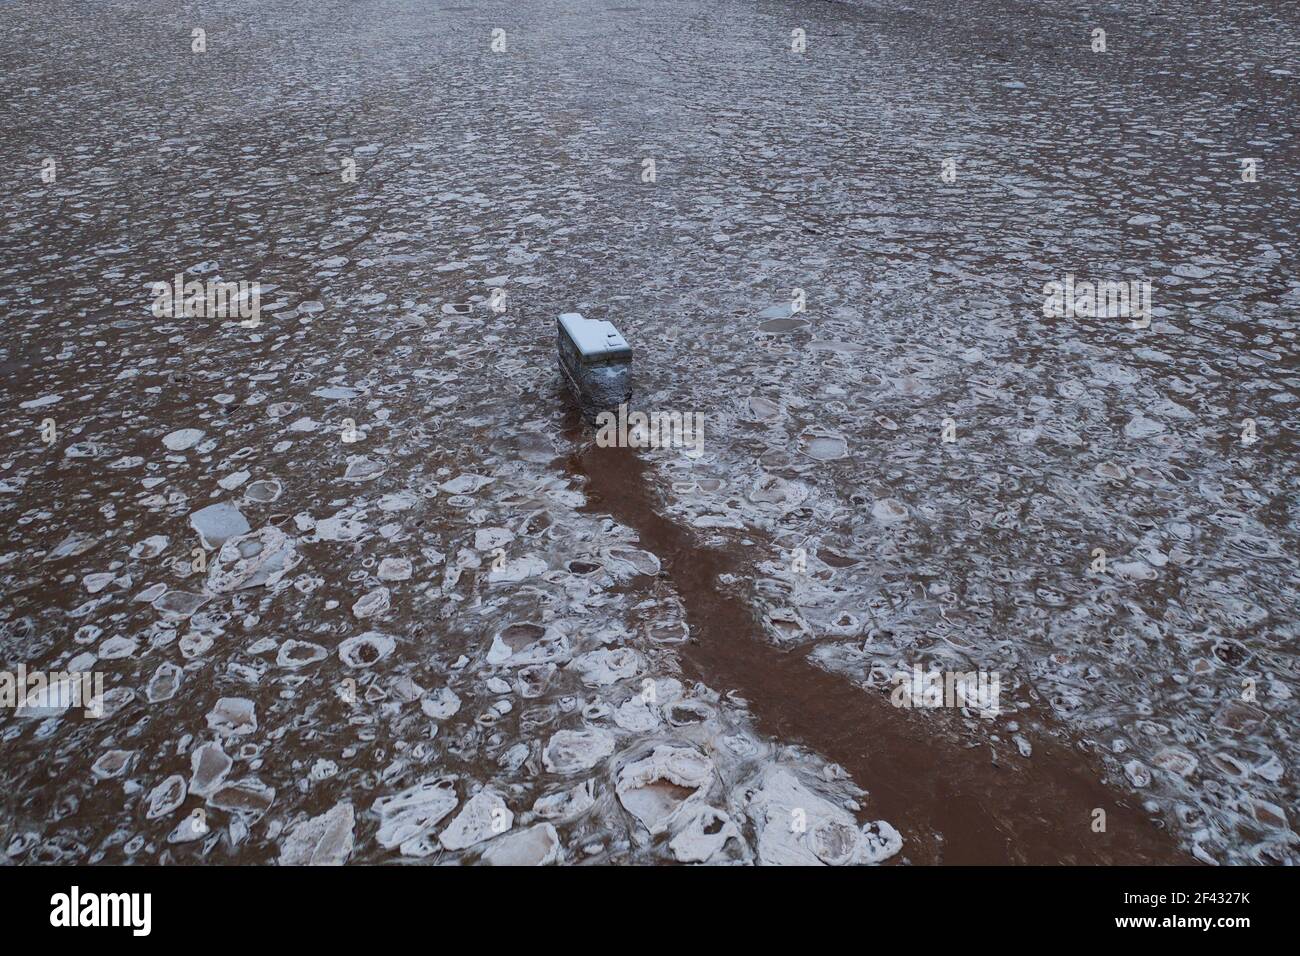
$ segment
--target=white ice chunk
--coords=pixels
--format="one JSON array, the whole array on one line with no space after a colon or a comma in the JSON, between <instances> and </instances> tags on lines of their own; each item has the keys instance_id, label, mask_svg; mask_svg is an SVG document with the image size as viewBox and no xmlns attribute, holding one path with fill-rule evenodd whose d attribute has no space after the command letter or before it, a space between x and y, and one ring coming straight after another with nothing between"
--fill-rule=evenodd
<instances>
[{"instance_id":1,"label":"white ice chunk","mask_svg":"<svg viewBox=\"0 0 1300 956\"><path fill-rule=\"evenodd\" d=\"M559 858L561 847L557 832L551 823L542 823L525 830L508 834L492 842L481 858L484 864L495 866L543 866L554 862Z\"/></svg>"},{"instance_id":2,"label":"white ice chunk","mask_svg":"<svg viewBox=\"0 0 1300 956\"><path fill-rule=\"evenodd\" d=\"M461 850L506 832L513 826L514 815L496 792L485 790L477 794L467 802L439 837L441 844L448 850Z\"/></svg>"},{"instance_id":3,"label":"white ice chunk","mask_svg":"<svg viewBox=\"0 0 1300 956\"><path fill-rule=\"evenodd\" d=\"M162 440L166 448L173 451L181 451L190 449L199 443L205 434L203 430L194 428L186 428L174 431L166 435Z\"/></svg>"},{"instance_id":4,"label":"white ice chunk","mask_svg":"<svg viewBox=\"0 0 1300 956\"><path fill-rule=\"evenodd\" d=\"M376 838L381 846L390 849L417 839L426 833L455 808L458 802L453 777L426 777L411 787L395 795L382 797L375 801L371 809L380 816L380 824Z\"/></svg>"},{"instance_id":5,"label":"white ice chunk","mask_svg":"<svg viewBox=\"0 0 1300 956\"><path fill-rule=\"evenodd\" d=\"M570 774L590 769L614 752L614 736L609 731L598 728L580 730L561 730L552 736L543 753L544 764L548 770L555 773Z\"/></svg>"},{"instance_id":6,"label":"white ice chunk","mask_svg":"<svg viewBox=\"0 0 1300 956\"><path fill-rule=\"evenodd\" d=\"M393 638L378 632L372 631L346 640L339 645L338 653L340 658L347 666L357 668L369 668L389 655L396 645Z\"/></svg>"},{"instance_id":7,"label":"white ice chunk","mask_svg":"<svg viewBox=\"0 0 1300 956\"><path fill-rule=\"evenodd\" d=\"M220 502L195 511L190 516L190 523L199 534L204 546L208 548L219 547L231 538L246 534L251 530L247 521L236 506L227 502Z\"/></svg>"},{"instance_id":8,"label":"white ice chunk","mask_svg":"<svg viewBox=\"0 0 1300 956\"><path fill-rule=\"evenodd\" d=\"M339 803L322 815L308 819L300 823L292 830L282 846L279 861L281 866L342 866L346 861L354 848L354 811L351 803L345 801Z\"/></svg>"},{"instance_id":9,"label":"white ice chunk","mask_svg":"<svg viewBox=\"0 0 1300 956\"><path fill-rule=\"evenodd\" d=\"M254 702L244 698L223 698L219 699L213 709L206 717L209 727L222 736L247 734L256 730L258 726Z\"/></svg>"}]
</instances>

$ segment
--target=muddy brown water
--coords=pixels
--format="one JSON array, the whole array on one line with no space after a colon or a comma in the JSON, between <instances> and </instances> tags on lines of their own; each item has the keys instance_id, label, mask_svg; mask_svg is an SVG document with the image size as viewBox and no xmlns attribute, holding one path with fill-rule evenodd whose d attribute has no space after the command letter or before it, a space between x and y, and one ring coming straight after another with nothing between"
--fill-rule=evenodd
<instances>
[{"instance_id":1,"label":"muddy brown water","mask_svg":"<svg viewBox=\"0 0 1300 956\"><path fill-rule=\"evenodd\" d=\"M991 753L989 745L963 745L953 711L932 710L922 715L891 706L887 694L865 689L767 641L749 603L721 589L718 576L729 573L744 576L753 559L740 544L721 549L701 546L686 529L664 516L636 450L587 444L565 462L569 471L584 481L589 511L606 513L638 532L642 546L655 553L685 604L693 638L682 651L685 670L721 692L734 691L748 701L759 728L778 739L800 742L841 765L867 793L867 816L887 819L905 836L904 859L923 864L1181 864L1195 862L1177 847L1166 831L1101 782L1101 768L1058 727L1032 734L1032 758L1020 758L1012 748ZM1020 714L1026 726L1050 727L1042 711ZM1105 810L1106 832L1093 832L1094 811Z\"/></svg>"}]
</instances>

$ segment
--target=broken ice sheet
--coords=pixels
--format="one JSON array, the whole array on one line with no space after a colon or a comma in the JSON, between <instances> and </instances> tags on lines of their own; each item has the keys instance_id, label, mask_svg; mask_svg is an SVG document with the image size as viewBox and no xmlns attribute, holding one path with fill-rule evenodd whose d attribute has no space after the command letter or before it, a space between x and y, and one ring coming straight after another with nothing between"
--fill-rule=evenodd
<instances>
[{"instance_id":1,"label":"broken ice sheet","mask_svg":"<svg viewBox=\"0 0 1300 956\"><path fill-rule=\"evenodd\" d=\"M613 753L614 747L614 738L611 732L598 728L583 730L561 730L552 736L544 749L543 758L547 771L563 774L571 774L590 769Z\"/></svg>"},{"instance_id":2,"label":"broken ice sheet","mask_svg":"<svg viewBox=\"0 0 1300 956\"><path fill-rule=\"evenodd\" d=\"M253 818L261 817L274 803L276 790L255 777L251 777L224 784L217 788L208 799L208 804L216 808L233 813L243 814Z\"/></svg>"},{"instance_id":3,"label":"broken ice sheet","mask_svg":"<svg viewBox=\"0 0 1300 956\"><path fill-rule=\"evenodd\" d=\"M345 400L357 398L361 394L358 390L342 386L331 386L316 389L311 394L316 397L333 400Z\"/></svg>"},{"instance_id":4,"label":"broken ice sheet","mask_svg":"<svg viewBox=\"0 0 1300 956\"><path fill-rule=\"evenodd\" d=\"M162 440L165 447L172 451L184 451L192 448L202 440L204 434L202 430L194 428L185 428L168 433Z\"/></svg>"},{"instance_id":5,"label":"broken ice sheet","mask_svg":"<svg viewBox=\"0 0 1300 956\"><path fill-rule=\"evenodd\" d=\"M384 473L387 466L382 462L373 461L364 456L350 456L342 480L354 482L371 481Z\"/></svg>"},{"instance_id":6,"label":"broken ice sheet","mask_svg":"<svg viewBox=\"0 0 1300 956\"><path fill-rule=\"evenodd\" d=\"M276 662L280 667L293 670L313 664L325 659L328 655L327 649L321 645L310 642L288 639L280 646L277 653Z\"/></svg>"},{"instance_id":7,"label":"broken ice sheet","mask_svg":"<svg viewBox=\"0 0 1300 956\"><path fill-rule=\"evenodd\" d=\"M370 668L390 654L396 646L395 641L392 637L375 631L371 631L345 640L339 645L338 654L342 662L350 668Z\"/></svg>"},{"instance_id":8,"label":"broken ice sheet","mask_svg":"<svg viewBox=\"0 0 1300 956\"><path fill-rule=\"evenodd\" d=\"M98 543L98 539L88 534L72 532L45 556L44 560L50 562L80 555L95 547Z\"/></svg>"},{"instance_id":9,"label":"broken ice sheet","mask_svg":"<svg viewBox=\"0 0 1300 956\"><path fill-rule=\"evenodd\" d=\"M296 549L296 541L277 528L269 525L255 532L232 537L222 544L208 573L208 587L214 594L223 594L242 589L273 585L300 564L301 558Z\"/></svg>"},{"instance_id":10,"label":"broken ice sheet","mask_svg":"<svg viewBox=\"0 0 1300 956\"><path fill-rule=\"evenodd\" d=\"M134 655L138 647L138 641L132 638L121 636L116 636L103 641L96 652L100 660L114 660L128 658Z\"/></svg>"},{"instance_id":11,"label":"broken ice sheet","mask_svg":"<svg viewBox=\"0 0 1300 956\"><path fill-rule=\"evenodd\" d=\"M810 790L791 770L777 765L766 769L747 796L746 811L758 834L758 857L762 863L781 865L841 865L851 863L880 863L901 850L902 841L896 830L882 820L859 827L851 814ZM791 826L791 820L799 820L800 826Z\"/></svg>"},{"instance_id":12,"label":"broken ice sheet","mask_svg":"<svg viewBox=\"0 0 1300 956\"><path fill-rule=\"evenodd\" d=\"M214 742L207 742L195 748L191 755L191 763L192 773L189 786L191 794L208 797L219 788L233 766L233 761L224 751L220 743Z\"/></svg>"},{"instance_id":13,"label":"broken ice sheet","mask_svg":"<svg viewBox=\"0 0 1300 956\"><path fill-rule=\"evenodd\" d=\"M409 559L403 558L385 558L380 561L377 571L377 577L382 581L401 581L408 580L412 575L412 565Z\"/></svg>"},{"instance_id":14,"label":"broken ice sheet","mask_svg":"<svg viewBox=\"0 0 1300 956\"><path fill-rule=\"evenodd\" d=\"M219 547L229 539L250 532L250 525L236 506L227 502L222 502L199 509L190 515L190 523L199 534L204 547L209 549Z\"/></svg>"},{"instance_id":15,"label":"broken ice sheet","mask_svg":"<svg viewBox=\"0 0 1300 956\"><path fill-rule=\"evenodd\" d=\"M169 618L182 618L191 616L210 599L208 595L174 590L169 590L159 596L152 602L152 606Z\"/></svg>"},{"instance_id":16,"label":"broken ice sheet","mask_svg":"<svg viewBox=\"0 0 1300 956\"><path fill-rule=\"evenodd\" d=\"M170 814L185 800L187 790L184 778L179 775L172 775L157 785L148 795L146 816L149 820Z\"/></svg>"},{"instance_id":17,"label":"broken ice sheet","mask_svg":"<svg viewBox=\"0 0 1300 956\"><path fill-rule=\"evenodd\" d=\"M420 702L421 709L425 715L434 720L445 720L458 712L461 706L461 699L449 688L443 687L423 698Z\"/></svg>"},{"instance_id":18,"label":"broken ice sheet","mask_svg":"<svg viewBox=\"0 0 1300 956\"><path fill-rule=\"evenodd\" d=\"M575 658L570 665L572 669L581 674L585 683L591 686L606 686L633 677L641 667L641 658L632 648L602 648Z\"/></svg>"},{"instance_id":19,"label":"broken ice sheet","mask_svg":"<svg viewBox=\"0 0 1300 956\"><path fill-rule=\"evenodd\" d=\"M98 779L107 779L121 775L129 765L134 754L134 751L110 750L98 757L92 766L92 772Z\"/></svg>"},{"instance_id":20,"label":"broken ice sheet","mask_svg":"<svg viewBox=\"0 0 1300 956\"><path fill-rule=\"evenodd\" d=\"M159 703L170 699L174 696L183 679L183 670L174 664L164 661L158 667L146 688L146 699L151 703Z\"/></svg>"},{"instance_id":21,"label":"broken ice sheet","mask_svg":"<svg viewBox=\"0 0 1300 956\"><path fill-rule=\"evenodd\" d=\"M161 554L166 548L169 542L169 537L165 535L151 535L133 546L129 555L132 559L149 560Z\"/></svg>"},{"instance_id":22,"label":"broken ice sheet","mask_svg":"<svg viewBox=\"0 0 1300 956\"><path fill-rule=\"evenodd\" d=\"M470 474L462 474L456 478L441 485L441 489L449 494L455 495L472 494L493 481L493 478Z\"/></svg>"},{"instance_id":23,"label":"broken ice sheet","mask_svg":"<svg viewBox=\"0 0 1300 956\"><path fill-rule=\"evenodd\" d=\"M527 829L506 834L489 844L481 859L484 864L495 866L543 866L556 862L561 856L561 845L557 831L550 822L535 825Z\"/></svg>"},{"instance_id":24,"label":"broken ice sheet","mask_svg":"<svg viewBox=\"0 0 1300 956\"><path fill-rule=\"evenodd\" d=\"M243 484L250 476L250 472L246 471L236 471L224 477L218 481L218 485L224 490L232 490Z\"/></svg>"},{"instance_id":25,"label":"broken ice sheet","mask_svg":"<svg viewBox=\"0 0 1300 956\"><path fill-rule=\"evenodd\" d=\"M572 787L554 792L538 798L533 808L537 814L558 824L568 823L582 816L595 806L595 782L591 779Z\"/></svg>"},{"instance_id":26,"label":"broken ice sheet","mask_svg":"<svg viewBox=\"0 0 1300 956\"><path fill-rule=\"evenodd\" d=\"M359 619L363 619L374 616L382 616L390 607L390 590L385 587L380 587L369 592L356 601L352 609L354 615Z\"/></svg>"},{"instance_id":27,"label":"broken ice sheet","mask_svg":"<svg viewBox=\"0 0 1300 956\"><path fill-rule=\"evenodd\" d=\"M542 574L547 570L547 562L540 557L529 555L507 560L498 567L494 565L489 572L488 578L491 583L517 583Z\"/></svg>"},{"instance_id":28,"label":"broken ice sheet","mask_svg":"<svg viewBox=\"0 0 1300 956\"><path fill-rule=\"evenodd\" d=\"M819 461L830 461L845 457L848 453L847 441L841 436L837 435L812 433L800 437L800 450L810 458Z\"/></svg>"},{"instance_id":29,"label":"broken ice sheet","mask_svg":"<svg viewBox=\"0 0 1300 956\"><path fill-rule=\"evenodd\" d=\"M115 575L111 573L97 573L84 576L82 584L90 594L95 594L104 589L107 585L113 581Z\"/></svg>"},{"instance_id":30,"label":"broken ice sheet","mask_svg":"<svg viewBox=\"0 0 1300 956\"><path fill-rule=\"evenodd\" d=\"M607 549L604 553L605 565L617 579L622 580L640 575L654 575L659 573L661 566L659 559L652 553L639 549L619 546Z\"/></svg>"},{"instance_id":31,"label":"broken ice sheet","mask_svg":"<svg viewBox=\"0 0 1300 956\"><path fill-rule=\"evenodd\" d=\"M509 830L513 824L514 816L500 795L485 789L468 800L439 836L439 840L443 847L449 850L462 850L480 843Z\"/></svg>"},{"instance_id":32,"label":"broken ice sheet","mask_svg":"<svg viewBox=\"0 0 1300 956\"><path fill-rule=\"evenodd\" d=\"M616 791L622 804L653 836L667 829L671 819L691 801L706 793L714 773L713 762L695 749L660 745L650 755L623 767L619 774Z\"/></svg>"},{"instance_id":33,"label":"broken ice sheet","mask_svg":"<svg viewBox=\"0 0 1300 956\"><path fill-rule=\"evenodd\" d=\"M430 830L458 805L454 777L426 777L414 785L396 794L379 798L370 809L381 818L376 838L381 846L387 848L402 847L405 854L407 848L417 850L416 841Z\"/></svg>"},{"instance_id":34,"label":"broken ice sheet","mask_svg":"<svg viewBox=\"0 0 1300 956\"><path fill-rule=\"evenodd\" d=\"M283 489L280 482L275 479L254 481L245 488L245 495L248 500L260 504L271 503L279 499Z\"/></svg>"},{"instance_id":35,"label":"broken ice sheet","mask_svg":"<svg viewBox=\"0 0 1300 956\"><path fill-rule=\"evenodd\" d=\"M254 702L244 698L223 698L219 699L207 716L207 723L211 729L224 736L234 736L250 734L258 728Z\"/></svg>"},{"instance_id":36,"label":"broken ice sheet","mask_svg":"<svg viewBox=\"0 0 1300 956\"><path fill-rule=\"evenodd\" d=\"M728 814L712 806L701 804L688 809L686 818L670 842L669 847L675 859L687 863L705 863L717 857L729 841L744 842L740 831Z\"/></svg>"},{"instance_id":37,"label":"broken ice sheet","mask_svg":"<svg viewBox=\"0 0 1300 956\"><path fill-rule=\"evenodd\" d=\"M314 527L315 533L322 541L351 541L359 537L363 531L365 526L361 520L339 514L315 523Z\"/></svg>"},{"instance_id":38,"label":"broken ice sheet","mask_svg":"<svg viewBox=\"0 0 1300 956\"><path fill-rule=\"evenodd\" d=\"M549 661L568 657L569 642L561 634L551 632L535 622L515 622L506 626L494 636L485 658L489 664L509 663L511 667L545 663Z\"/></svg>"},{"instance_id":39,"label":"broken ice sheet","mask_svg":"<svg viewBox=\"0 0 1300 956\"><path fill-rule=\"evenodd\" d=\"M352 803L342 801L323 814L303 821L295 826L283 842L278 864L284 866L341 866L346 862L354 847L354 831L355 821Z\"/></svg>"},{"instance_id":40,"label":"broken ice sheet","mask_svg":"<svg viewBox=\"0 0 1300 956\"><path fill-rule=\"evenodd\" d=\"M496 527L478 529L475 531L474 544L475 550L482 552L489 552L507 545L515 539L515 535L507 529Z\"/></svg>"}]
</instances>

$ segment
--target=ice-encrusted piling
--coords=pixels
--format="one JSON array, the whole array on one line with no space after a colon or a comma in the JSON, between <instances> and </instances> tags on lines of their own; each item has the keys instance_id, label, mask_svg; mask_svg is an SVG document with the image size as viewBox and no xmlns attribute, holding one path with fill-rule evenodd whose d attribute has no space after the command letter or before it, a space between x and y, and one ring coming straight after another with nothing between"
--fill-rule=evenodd
<instances>
[{"instance_id":1,"label":"ice-encrusted piling","mask_svg":"<svg viewBox=\"0 0 1300 956\"><path fill-rule=\"evenodd\" d=\"M578 401L584 417L593 423L599 413L626 403L631 399L631 370L632 350L622 335L609 321L585 319L580 313L564 313L557 318L557 340L560 369Z\"/></svg>"}]
</instances>

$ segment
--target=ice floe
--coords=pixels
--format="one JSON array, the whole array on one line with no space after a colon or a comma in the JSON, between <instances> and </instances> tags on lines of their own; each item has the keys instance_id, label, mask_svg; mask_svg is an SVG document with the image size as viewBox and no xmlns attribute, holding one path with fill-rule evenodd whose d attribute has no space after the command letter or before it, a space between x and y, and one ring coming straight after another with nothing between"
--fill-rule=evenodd
<instances>
[{"instance_id":1,"label":"ice floe","mask_svg":"<svg viewBox=\"0 0 1300 956\"><path fill-rule=\"evenodd\" d=\"M468 800L439 836L439 841L446 850L461 850L478 844L508 831L513 825L514 816L500 795L485 789Z\"/></svg>"},{"instance_id":2,"label":"ice floe","mask_svg":"<svg viewBox=\"0 0 1300 956\"><path fill-rule=\"evenodd\" d=\"M495 866L544 866L555 862L561 857L562 847L557 831L551 823L547 822L507 834L491 843L481 857L483 864Z\"/></svg>"},{"instance_id":3,"label":"ice floe","mask_svg":"<svg viewBox=\"0 0 1300 956\"><path fill-rule=\"evenodd\" d=\"M251 530L248 522L236 506L228 502L220 502L195 511L190 517L191 526L197 531L205 548L217 548L230 539L247 533Z\"/></svg>"},{"instance_id":4,"label":"ice floe","mask_svg":"<svg viewBox=\"0 0 1300 956\"><path fill-rule=\"evenodd\" d=\"M379 798L372 806L372 811L379 816L379 827L376 839L385 848L401 847L405 855L423 855L419 840L455 808L459 801L456 794L455 777L427 777L410 787L396 794Z\"/></svg>"},{"instance_id":5,"label":"ice floe","mask_svg":"<svg viewBox=\"0 0 1300 956\"><path fill-rule=\"evenodd\" d=\"M551 737L543 752L543 760L548 771L561 774L571 774L590 769L614 752L614 737L609 731L594 728L585 730L561 730Z\"/></svg>"},{"instance_id":6,"label":"ice floe","mask_svg":"<svg viewBox=\"0 0 1300 956\"><path fill-rule=\"evenodd\" d=\"M371 631L345 640L339 645L338 654L343 663L352 668L370 668L391 654L397 643L392 637L375 631Z\"/></svg>"},{"instance_id":7,"label":"ice floe","mask_svg":"<svg viewBox=\"0 0 1300 956\"><path fill-rule=\"evenodd\" d=\"M240 736L249 734L257 729L256 711L253 702L245 698L223 698L219 699L213 709L207 716L208 726L222 736Z\"/></svg>"},{"instance_id":8,"label":"ice floe","mask_svg":"<svg viewBox=\"0 0 1300 956\"><path fill-rule=\"evenodd\" d=\"M342 801L321 815L304 820L292 829L282 844L279 860L281 866L341 866L346 862L354 847L354 811L351 803Z\"/></svg>"}]
</instances>

